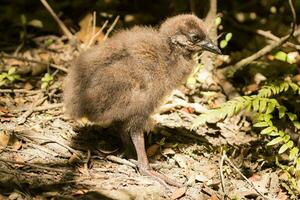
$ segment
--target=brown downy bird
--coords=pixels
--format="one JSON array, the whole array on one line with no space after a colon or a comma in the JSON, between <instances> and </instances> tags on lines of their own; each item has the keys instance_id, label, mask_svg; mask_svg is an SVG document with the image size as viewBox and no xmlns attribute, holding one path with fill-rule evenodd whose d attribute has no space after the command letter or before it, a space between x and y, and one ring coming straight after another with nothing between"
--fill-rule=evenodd
<instances>
[{"instance_id":1,"label":"brown downy bird","mask_svg":"<svg viewBox=\"0 0 300 200\"><path fill-rule=\"evenodd\" d=\"M215 53L221 54L219 49L208 37L203 21L194 15L188 14L172 17L163 22L158 30L153 28L145 27L135 27L130 30L123 30L118 32L100 45L94 47L81 54L70 69L65 84L64 98L66 113L73 117L78 119L84 117L93 122L98 123L115 123L119 124L121 137L125 147L129 145L133 142L137 155L139 170L141 174L155 177L166 182L171 185L179 185L165 176L154 171L150 168L145 149L144 138L144 132L150 131L150 117L159 106L163 98L179 85L185 81L196 63L192 58L194 54L206 50Z\"/></svg>"}]
</instances>

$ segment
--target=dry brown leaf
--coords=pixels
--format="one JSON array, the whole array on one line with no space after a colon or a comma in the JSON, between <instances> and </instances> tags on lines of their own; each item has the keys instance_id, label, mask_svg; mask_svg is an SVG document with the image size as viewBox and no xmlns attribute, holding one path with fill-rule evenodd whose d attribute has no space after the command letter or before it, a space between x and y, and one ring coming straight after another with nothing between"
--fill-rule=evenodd
<instances>
[{"instance_id":1,"label":"dry brown leaf","mask_svg":"<svg viewBox=\"0 0 300 200\"><path fill-rule=\"evenodd\" d=\"M73 164L79 162L81 160L76 154L72 154L68 161L68 163Z\"/></svg>"},{"instance_id":2,"label":"dry brown leaf","mask_svg":"<svg viewBox=\"0 0 300 200\"><path fill-rule=\"evenodd\" d=\"M24 85L24 89L27 90L32 90L33 88L32 84L28 82L27 81Z\"/></svg>"},{"instance_id":3,"label":"dry brown leaf","mask_svg":"<svg viewBox=\"0 0 300 200\"><path fill-rule=\"evenodd\" d=\"M184 169L186 169L188 167L187 163L187 159L185 158L186 157L180 154L176 154L173 158L178 164L179 166L180 167Z\"/></svg>"},{"instance_id":4,"label":"dry brown leaf","mask_svg":"<svg viewBox=\"0 0 300 200\"><path fill-rule=\"evenodd\" d=\"M9 143L10 135L4 131L0 131L0 149L3 149L7 147L8 143Z\"/></svg>"},{"instance_id":5,"label":"dry brown leaf","mask_svg":"<svg viewBox=\"0 0 300 200\"><path fill-rule=\"evenodd\" d=\"M185 187L180 187L182 188L178 188L172 193L171 198L173 200L177 199L183 196L184 195L185 195L187 188Z\"/></svg>"},{"instance_id":6,"label":"dry brown leaf","mask_svg":"<svg viewBox=\"0 0 300 200\"><path fill-rule=\"evenodd\" d=\"M37 55L41 58L42 61L48 62L50 59L50 54L46 52L41 52Z\"/></svg>"},{"instance_id":7,"label":"dry brown leaf","mask_svg":"<svg viewBox=\"0 0 300 200\"><path fill-rule=\"evenodd\" d=\"M213 194L209 199L206 200L219 200L219 198L215 195L217 194Z\"/></svg>"},{"instance_id":8,"label":"dry brown leaf","mask_svg":"<svg viewBox=\"0 0 300 200\"><path fill-rule=\"evenodd\" d=\"M293 79L294 81L299 82L300 82L300 74L298 74L294 76Z\"/></svg>"},{"instance_id":9,"label":"dry brown leaf","mask_svg":"<svg viewBox=\"0 0 300 200\"><path fill-rule=\"evenodd\" d=\"M171 148L165 148L164 150L163 148L162 154L165 155L174 155L175 153L175 151Z\"/></svg>"},{"instance_id":10,"label":"dry brown leaf","mask_svg":"<svg viewBox=\"0 0 300 200\"><path fill-rule=\"evenodd\" d=\"M253 182L258 181L262 180L261 179L261 176L257 174L253 174L250 178L249 176L249 180Z\"/></svg>"},{"instance_id":11,"label":"dry brown leaf","mask_svg":"<svg viewBox=\"0 0 300 200\"><path fill-rule=\"evenodd\" d=\"M147 156L150 157L154 156L158 151L160 147L160 145L158 144L154 144L150 146L147 150Z\"/></svg>"},{"instance_id":12,"label":"dry brown leaf","mask_svg":"<svg viewBox=\"0 0 300 200\"><path fill-rule=\"evenodd\" d=\"M286 192L284 192L280 189L279 193L278 191L277 199L280 200L288 200L289 198Z\"/></svg>"},{"instance_id":13,"label":"dry brown leaf","mask_svg":"<svg viewBox=\"0 0 300 200\"><path fill-rule=\"evenodd\" d=\"M17 150L21 149L22 145L22 142L18 140L15 140L12 144L12 146L11 144L12 149Z\"/></svg>"},{"instance_id":14,"label":"dry brown leaf","mask_svg":"<svg viewBox=\"0 0 300 200\"><path fill-rule=\"evenodd\" d=\"M76 33L76 37L82 42L86 44L89 42L93 35L92 30L92 14L88 14L79 22L80 30ZM99 41L97 42L103 41L104 37L104 35L102 32L96 39L95 41ZM100 27L95 27L95 33L97 33L100 29Z\"/></svg>"}]
</instances>

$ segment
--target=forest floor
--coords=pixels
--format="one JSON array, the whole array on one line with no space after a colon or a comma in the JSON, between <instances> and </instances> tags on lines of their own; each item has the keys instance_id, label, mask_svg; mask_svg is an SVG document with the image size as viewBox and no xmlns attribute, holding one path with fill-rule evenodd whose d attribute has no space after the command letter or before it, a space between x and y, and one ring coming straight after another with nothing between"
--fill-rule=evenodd
<instances>
[{"instance_id":1,"label":"forest floor","mask_svg":"<svg viewBox=\"0 0 300 200\"><path fill-rule=\"evenodd\" d=\"M22 80L6 84L0 91L0 199L117 199L121 200L134 199L180 199L184 200L205 199L215 200L222 199L226 196L230 199L263 199L263 196L269 199L288 199L287 193L282 190L281 183L286 181L286 177L264 160L272 160L272 150L266 151L261 144L262 139L250 131L250 125L245 117L239 116L203 126L191 132L192 120L204 110L209 107L207 101L217 106L226 99L220 90L190 92L185 86L175 91L162 108L162 112L153 117L157 122L156 129L147 136L148 143L147 152L153 168L171 178L185 184L184 188L167 187L151 177L142 176L138 173L135 160L128 160L122 157L122 151L120 139L117 135L112 134L110 130L94 125L75 122L63 115L62 97L63 79L73 57L78 54L77 46L65 42L64 38L49 36L35 39L36 47L13 54L3 54L1 59L2 65L8 68L15 67ZM48 80L41 80L46 70L54 79L48 81L49 85L46 89L40 89L42 84ZM221 153L226 151L226 155Z\"/></svg>"}]
</instances>

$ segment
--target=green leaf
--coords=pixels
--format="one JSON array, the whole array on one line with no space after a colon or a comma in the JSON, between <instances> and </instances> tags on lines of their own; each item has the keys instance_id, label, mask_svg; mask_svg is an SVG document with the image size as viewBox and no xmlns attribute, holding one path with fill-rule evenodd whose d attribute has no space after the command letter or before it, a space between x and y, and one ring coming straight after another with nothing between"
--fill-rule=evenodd
<instances>
[{"instance_id":1,"label":"green leaf","mask_svg":"<svg viewBox=\"0 0 300 200\"><path fill-rule=\"evenodd\" d=\"M8 72L8 75L11 75L15 73L16 72L16 68L15 67L11 67Z\"/></svg>"},{"instance_id":2,"label":"green leaf","mask_svg":"<svg viewBox=\"0 0 300 200\"><path fill-rule=\"evenodd\" d=\"M215 20L215 22L216 26L220 25L222 21L222 19L219 15Z\"/></svg>"},{"instance_id":3,"label":"green leaf","mask_svg":"<svg viewBox=\"0 0 300 200\"><path fill-rule=\"evenodd\" d=\"M282 137L286 134L282 131L280 131L278 132L281 137Z\"/></svg>"},{"instance_id":4,"label":"green leaf","mask_svg":"<svg viewBox=\"0 0 300 200\"><path fill-rule=\"evenodd\" d=\"M288 148L289 148L287 144L283 144L280 148L278 152L280 154L284 153Z\"/></svg>"},{"instance_id":5,"label":"green leaf","mask_svg":"<svg viewBox=\"0 0 300 200\"><path fill-rule=\"evenodd\" d=\"M284 117L286 110L287 110L286 107L282 106L280 106L279 108L278 106L279 116L280 120L282 117Z\"/></svg>"},{"instance_id":6,"label":"green leaf","mask_svg":"<svg viewBox=\"0 0 300 200\"><path fill-rule=\"evenodd\" d=\"M290 136L289 135L285 135L283 138L284 142L286 143L290 140Z\"/></svg>"},{"instance_id":7,"label":"green leaf","mask_svg":"<svg viewBox=\"0 0 300 200\"><path fill-rule=\"evenodd\" d=\"M287 60L287 54L285 52L281 51L280 51L276 53L274 57L275 59L286 62Z\"/></svg>"},{"instance_id":8,"label":"green leaf","mask_svg":"<svg viewBox=\"0 0 300 200\"><path fill-rule=\"evenodd\" d=\"M48 46L54 43L54 40L50 38L51 39L48 39L44 42L45 46Z\"/></svg>"},{"instance_id":9,"label":"green leaf","mask_svg":"<svg viewBox=\"0 0 300 200\"><path fill-rule=\"evenodd\" d=\"M257 127L268 127L269 125L269 123L267 122L260 122L256 123L252 126Z\"/></svg>"},{"instance_id":10,"label":"green leaf","mask_svg":"<svg viewBox=\"0 0 300 200\"><path fill-rule=\"evenodd\" d=\"M29 23L28 21L28 25L32 26L36 28L43 28L43 24L42 21L41 21L37 19L35 19L31 20Z\"/></svg>"},{"instance_id":11,"label":"green leaf","mask_svg":"<svg viewBox=\"0 0 300 200\"><path fill-rule=\"evenodd\" d=\"M229 33L226 34L225 39L228 43L231 39L233 35L230 31Z\"/></svg>"},{"instance_id":12,"label":"green leaf","mask_svg":"<svg viewBox=\"0 0 300 200\"><path fill-rule=\"evenodd\" d=\"M293 125L297 128L295 129L300 129L300 122L298 121L293 121Z\"/></svg>"},{"instance_id":13,"label":"green leaf","mask_svg":"<svg viewBox=\"0 0 300 200\"><path fill-rule=\"evenodd\" d=\"M293 121L297 119L297 115L293 113L288 112L287 114L290 120Z\"/></svg>"},{"instance_id":14,"label":"green leaf","mask_svg":"<svg viewBox=\"0 0 300 200\"><path fill-rule=\"evenodd\" d=\"M287 61L289 64L293 64L296 63L296 60L294 56L291 55L293 54L287 54Z\"/></svg>"},{"instance_id":15,"label":"green leaf","mask_svg":"<svg viewBox=\"0 0 300 200\"><path fill-rule=\"evenodd\" d=\"M48 73L47 72L41 80L43 82L49 82L53 80L53 76L52 76Z\"/></svg>"},{"instance_id":16,"label":"green leaf","mask_svg":"<svg viewBox=\"0 0 300 200\"><path fill-rule=\"evenodd\" d=\"M8 74L5 72L1 74L0 75L0 81L1 81L7 78Z\"/></svg>"},{"instance_id":17,"label":"green leaf","mask_svg":"<svg viewBox=\"0 0 300 200\"><path fill-rule=\"evenodd\" d=\"M268 127L264 129L259 133L263 134L267 134L270 133L275 130L275 127L273 126L269 126L271 127Z\"/></svg>"},{"instance_id":18,"label":"green leaf","mask_svg":"<svg viewBox=\"0 0 300 200\"><path fill-rule=\"evenodd\" d=\"M273 115L269 114L265 114L263 115L264 121L268 122L272 120L271 119L273 118Z\"/></svg>"},{"instance_id":19,"label":"green leaf","mask_svg":"<svg viewBox=\"0 0 300 200\"><path fill-rule=\"evenodd\" d=\"M266 108L267 102L265 99L262 99L260 102L259 111L260 113L264 112Z\"/></svg>"},{"instance_id":20,"label":"green leaf","mask_svg":"<svg viewBox=\"0 0 300 200\"><path fill-rule=\"evenodd\" d=\"M272 113L274 110L275 106L275 102L271 101L272 102L269 102L267 107L266 114Z\"/></svg>"},{"instance_id":21,"label":"green leaf","mask_svg":"<svg viewBox=\"0 0 300 200\"><path fill-rule=\"evenodd\" d=\"M48 82L43 82L41 85L41 89L46 89L48 86Z\"/></svg>"},{"instance_id":22,"label":"green leaf","mask_svg":"<svg viewBox=\"0 0 300 200\"><path fill-rule=\"evenodd\" d=\"M300 169L300 158L297 158L296 163L296 170L299 171Z\"/></svg>"},{"instance_id":23,"label":"green leaf","mask_svg":"<svg viewBox=\"0 0 300 200\"><path fill-rule=\"evenodd\" d=\"M279 143L283 141L283 138L282 137L278 137L272 140L268 143L267 142L267 146L271 146Z\"/></svg>"},{"instance_id":24,"label":"green leaf","mask_svg":"<svg viewBox=\"0 0 300 200\"><path fill-rule=\"evenodd\" d=\"M21 76L17 74L14 74L13 76L15 80L22 80Z\"/></svg>"},{"instance_id":25,"label":"green leaf","mask_svg":"<svg viewBox=\"0 0 300 200\"><path fill-rule=\"evenodd\" d=\"M252 103L253 111L256 112L259 110L259 98L255 98L253 102Z\"/></svg>"},{"instance_id":26,"label":"green leaf","mask_svg":"<svg viewBox=\"0 0 300 200\"><path fill-rule=\"evenodd\" d=\"M290 86L295 93L299 88L300 87L296 84L291 82L292 83L289 83Z\"/></svg>"},{"instance_id":27,"label":"green leaf","mask_svg":"<svg viewBox=\"0 0 300 200\"><path fill-rule=\"evenodd\" d=\"M20 17L21 19L21 23L23 26L26 25L27 20L25 15L23 13Z\"/></svg>"},{"instance_id":28,"label":"green leaf","mask_svg":"<svg viewBox=\"0 0 300 200\"><path fill-rule=\"evenodd\" d=\"M290 152L289 157L290 160L295 160L297 158L299 150L297 147L293 147Z\"/></svg>"},{"instance_id":29,"label":"green leaf","mask_svg":"<svg viewBox=\"0 0 300 200\"><path fill-rule=\"evenodd\" d=\"M221 48L225 48L227 46L228 42L225 40L221 40L220 45Z\"/></svg>"}]
</instances>

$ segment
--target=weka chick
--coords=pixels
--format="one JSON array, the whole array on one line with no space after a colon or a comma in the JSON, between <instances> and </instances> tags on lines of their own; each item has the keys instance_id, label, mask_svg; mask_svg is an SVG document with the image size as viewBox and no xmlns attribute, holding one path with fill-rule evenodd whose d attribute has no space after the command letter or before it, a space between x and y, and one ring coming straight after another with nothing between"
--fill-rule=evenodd
<instances>
[{"instance_id":1,"label":"weka chick","mask_svg":"<svg viewBox=\"0 0 300 200\"><path fill-rule=\"evenodd\" d=\"M163 98L184 81L191 72L195 63L192 57L196 53L206 50L215 53L220 53L219 48L208 38L203 21L195 16L188 14L176 16L168 19L158 29L143 27L135 27L130 30L126 30L120 31L103 43L88 50L80 55L70 69L65 83L64 100L67 114L75 118L87 117L91 122L102 123L111 123L116 122L121 125L121 137L125 146L133 142L137 155L139 171L145 175L154 176L172 185L176 185L176 183L164 176L150 169L149 164L145 150L144 139L144 132L150 130L149 119L150 117L158 107Z\"/></svg>"}]
</instances>

